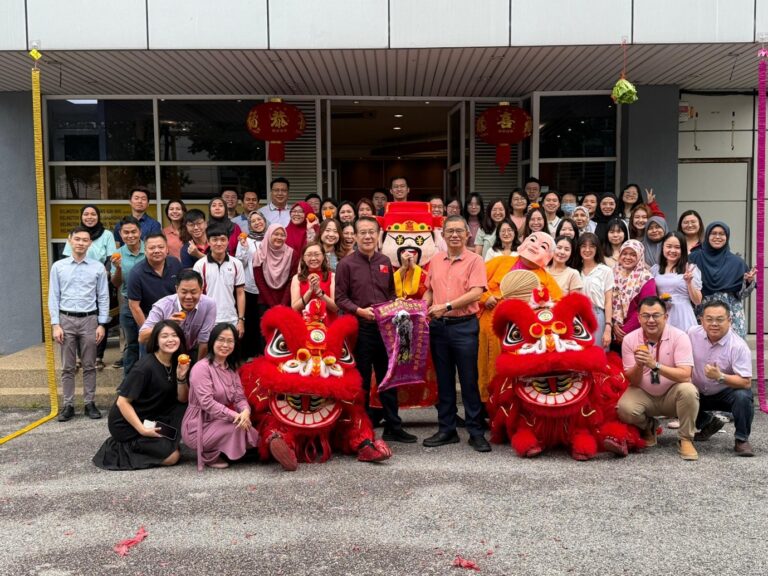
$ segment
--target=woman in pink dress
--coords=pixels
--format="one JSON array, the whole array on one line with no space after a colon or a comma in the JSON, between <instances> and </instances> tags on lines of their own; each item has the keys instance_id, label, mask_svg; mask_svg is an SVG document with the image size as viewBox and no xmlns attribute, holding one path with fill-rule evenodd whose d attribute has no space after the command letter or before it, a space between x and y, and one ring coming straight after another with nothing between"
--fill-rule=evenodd
<instances>
[{"instance_id":1,"label":"woman in pink dress","mask_svg":"<svg viewBox=\"0 0 768 576\"><path fill-rule=\"evenodd\" d=\"M257 447L258 433L252 426L249 406L244 394L237 370L239 359L239 345L236 331L227 323L219 323L214 327L209 340L211 346L207 357L195 363L190 374L189 404L182 423L182 434L185 445L196 449L198 471L205 465L214 468L225 468L230 465L221 457L222 453L231 461L240 459L248 449Z\"/></svg>"}]
</instances>

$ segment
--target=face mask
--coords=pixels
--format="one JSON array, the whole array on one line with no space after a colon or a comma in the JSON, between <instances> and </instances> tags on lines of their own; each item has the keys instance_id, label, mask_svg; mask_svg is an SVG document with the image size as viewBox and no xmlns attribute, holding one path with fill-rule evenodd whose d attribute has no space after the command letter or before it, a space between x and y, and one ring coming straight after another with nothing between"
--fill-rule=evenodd
<instances>
[{"instance_id":1,"label":"face mask","mask_svg":"<svg viewBox=\"0 0 768 576\"><path fill-rule=\"evenodd\" d=\"M577 204L573 203L563 203L565 204L561 204L561 208L564 214L568 216L571 216L577 206Z\"/></svg>"}]
</instances>

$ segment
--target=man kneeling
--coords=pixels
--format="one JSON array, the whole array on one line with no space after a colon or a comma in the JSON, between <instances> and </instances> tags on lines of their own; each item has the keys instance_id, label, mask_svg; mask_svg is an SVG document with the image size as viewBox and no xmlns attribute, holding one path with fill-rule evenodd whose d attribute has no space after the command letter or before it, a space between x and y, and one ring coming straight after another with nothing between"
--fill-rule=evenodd
<instances>
[{"instance_id":1,"label":"man kneeling","mask_svg":"<svg viewBox=\"0 0 768 576\"><path fill-rule=\"evenodd\" d=\"M667 324L667 312L665 303L653 295L640 301L639 314L640 328L626 335L622 343L622 356L624 371L630 385L624 393L618 403L618 416L623 422L635 425L644 431L643 437L648 447L656 445L657 415L678 418L680 422L678 433L678 452L683 460L698 460L698 454L694 446L695 423L699 408L699 393L691 381L693 362L691 341L686 333Z\"/></svg>"}]
</instances>

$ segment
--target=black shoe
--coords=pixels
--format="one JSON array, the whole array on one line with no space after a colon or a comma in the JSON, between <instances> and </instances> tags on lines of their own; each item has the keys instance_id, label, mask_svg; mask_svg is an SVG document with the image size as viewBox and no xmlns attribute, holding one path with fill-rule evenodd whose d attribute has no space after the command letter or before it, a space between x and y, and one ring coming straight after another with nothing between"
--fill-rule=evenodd
<instances>
[{"instance_id":1,"label":"black shoe","mask_svg":"<svg viewBox=\"0 0 768 576\"><path fill-rule=\"evenodd\" d=\"M386 441L392 442L409 443L414 443L418 440L416 436L406 432L404 429L400 428L395 429L391 428L385 428L382 437Z\"/></svg>"},{"instance_id":2,"label":"black shoe","mask_svg":"<svg viewBox=\"0 0 768 576\"><path fill-rule=\"evenodd\" d=\"M60 411L57 418L58 422L64 422L68 421L74 417L75 413L73 405L67 403Z\"/></svg>"},{"instance_id":3,"label":"black shoe","mask_svg":"<svg viewBox=\"0 0 768 576\"><path fill-rule=\"evenodd\" d=\"M84 413L91 419L100 419L102 416L102 414L93 402L85 403L84 409Z\"/></svg>"},{"instance_id":4,"label":"black shoe","mask_svg":"<svg viewBox=\"0 0 768 576\"><path fill-rule=\"evenodd\" d=\"M439 432L427 438L423 442L423 446L428 447L437 447L449 444L458 443L460 438L455 430L451 432Z\"/></svg>"},{"instance_id":5,"label":"black shoe","mask_svg":"<svg viewBox=\"0 0 768 576\"><path fill-rule=\"evenodd\" d=\"M696 441L707 441L717 432L725 426L725 422L716 416L712 416L709 422L702 426L701 430L695 434L694 439Z\"/></svg>"},{"instance_id":6,"label":"black shoe","mask_svg":"<svg viewBox=\"0 0 768 576\"><path fill-rule=\"evenodd\" d=\"M468 443L475 451L480 452L489 452L492 450L490 445L483 435L476 435L469 438Z\"/></svg>"}]
</instances>

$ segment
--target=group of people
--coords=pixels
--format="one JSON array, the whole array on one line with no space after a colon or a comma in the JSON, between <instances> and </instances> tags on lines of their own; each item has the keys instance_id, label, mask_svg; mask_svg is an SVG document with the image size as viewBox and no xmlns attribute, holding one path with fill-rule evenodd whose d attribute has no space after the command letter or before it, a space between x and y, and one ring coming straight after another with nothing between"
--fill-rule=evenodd
<instances>
[{"instance_id":1,"label":"group of people","mask_svg":"<svg viewBox=\"0 0 768 576\"><path fill-rule=\"evenodd\" d=\"M383 215L388 201L407 201L409 189L406 178L396 177L389 188L376 190L370 199L338 203L313 193L289 206L289 181L279 177L270 183L270 201L260 208L257 193L226 190L209 202L209 215L174 199L165 206L166 228L147 214L150 193L141 187L130 191L131 215L122 219L111 233L104 229L97 206L83 206L80 225L71 232L64 257L52 266L49 304L54 337L62 346L64 399L59 421L74 417L74 376L79 356L83 371L85 412L90 418L102 417L94 402L96 371L102 367L109 307L109 282L119 290L124 377L109 415L110 436L93 460L105 469L132 469L177 463L180 441L197 450L198 464L221 469L256 445L257 437L237 374L238 363L261 354L265 346L258 325L265 310L279 304L302 310L314 299L324 302L331 323L337 314L355 314L360 324L354 356L368 394L372 373L380 382L386 373L388 358L371 306L396 298L393 264L379 252L381 231L375 216ZM705 226L695 210L681 214L677 231L671 233L650 189L645 203L639 186L629 184L619 197L586 193L578 204L575 194L541 193L541 184L532 177L505 202L495 201L485 207L479 194L470 194L463 205L456 199L430 198L432 215L445 217L442 228L434 230L439 251L429 262L424 297L429 309L431 351L438 382L438 432L422 442L430 448L457 442L456 376L460 384L470 445L480 453L492 450L484 436L488 385L499 348L491 326L492 310L503 296L499 281L510 269L532 269L553 297L580 291L590 298L599 326L594 336L597 344L621 351L631 387L619 407L619 417L643 429L650 444L658 415L679 418L680 452L685 459L696 454L691 440L713 434L722 420L707 416L712 409L732 411L736 420L736 452L751 455L749 443L751 362L745 342L743 302L755 285L755 271L729 249L730 228L720 221ZM418 439L402 428L395 389L380 393L381 410L369 409L371 420L384 423L384 440L411 443ZM697 333L705 370L678 344ZM640 338L648 351L636 349Z\"/></svg>"}]
</instances>

